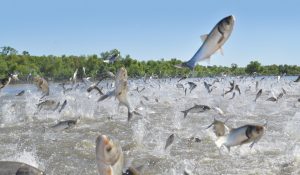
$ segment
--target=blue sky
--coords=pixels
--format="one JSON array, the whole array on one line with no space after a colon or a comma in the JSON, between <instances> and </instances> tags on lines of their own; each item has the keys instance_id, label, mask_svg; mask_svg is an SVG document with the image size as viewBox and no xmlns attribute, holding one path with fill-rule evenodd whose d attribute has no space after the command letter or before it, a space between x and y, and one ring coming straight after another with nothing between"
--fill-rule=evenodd
<instances>
[{"instance_id":1,"label":"blue sky","mask_svg":"<svg viewBox=\"0 0 300 175\"><path fill-rule=\"evenodd\" d=\"M249 1L235 0L208 0L204 1L196 0L187 1L179 0L153 0L149 1L133 0L111 0L107 1L97 0L10 0L1 2L0 46L10 46L20 51L26 50L33 55L85 55L96 54L113 49L119 49L122 55L130 54L134 58L140 60L178 58L182 60L189 60L201 45L200 35L209 33L216 23L224 17L233 14L236 19L233 33L224 46L224 56L218 53L212 56L210 65L230 65L235 62L240 66L245 66L252 60L257 60L264 65L275 64L283 64L300 65L299 51L300 47L300 1L294 0L283 1L279 0L253 0ZM203 61L202 65L207 65Z\"/></svg>"}]
</instances>

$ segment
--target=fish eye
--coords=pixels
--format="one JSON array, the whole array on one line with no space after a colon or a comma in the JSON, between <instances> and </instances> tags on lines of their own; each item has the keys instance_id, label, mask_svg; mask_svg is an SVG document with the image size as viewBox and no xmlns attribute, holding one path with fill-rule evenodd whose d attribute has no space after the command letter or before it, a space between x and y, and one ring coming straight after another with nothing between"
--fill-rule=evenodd
<instances>
[{"instance_id":1,"label":"fish eye","mask_svg":"<svg viewBox=\"0 0 300 175\"><path fill-rule=\"evenodd\" d=\"M106 151L109 152L112 150L112 147L110 146L106 148Z\"/></svg>"}]
</instances>

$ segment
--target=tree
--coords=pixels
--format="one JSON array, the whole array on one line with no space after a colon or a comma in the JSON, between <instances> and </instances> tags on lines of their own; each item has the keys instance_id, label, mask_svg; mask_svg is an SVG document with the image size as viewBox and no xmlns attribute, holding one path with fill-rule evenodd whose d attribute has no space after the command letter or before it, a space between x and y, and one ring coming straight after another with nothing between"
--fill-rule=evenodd
<instances>
[{"instance_id":1,"label":"tree","mask_svg":"<svg viewBox=\"0 0 300 175\"><path fill-rule=\"evenodd\" d=\"M251 61L246 67L245 72L246 70L246 73L251 74L255 73L253 72L260 73L262 70L261 63L260 63L257 61Z\"/></svg>"},{"instance_id":2,"label":"tree","mask_svg":"<svg viewBox=\"0 0 300 175\"><path fill-rule=\"evenodd\" d=\"M2 49L0 53L2 55L16 55L17 54L17 50L11 47L7 46L4 46L0 48Z\"/></svg>"},{"instance_id":3,"label":"tree","mask_svg":"<svg viewBox=\"0 0 300 175\"><path fill-rule=\"evenodd\" d=\"M232 63L231 66L230 71L231 69L231 73L234 73L238 67L238 65L234 63Z\"/></svg>"},{"instance_id":4,"label":"tree","mask_svg":"<svg viewBox=\"0 0 300 175\"><path fill-rule=\"evenodd\" d=\"M30 56L29 52L28 51L24 51L23 50L22 55L26 56Z\"/></svg>"}]
</instances>

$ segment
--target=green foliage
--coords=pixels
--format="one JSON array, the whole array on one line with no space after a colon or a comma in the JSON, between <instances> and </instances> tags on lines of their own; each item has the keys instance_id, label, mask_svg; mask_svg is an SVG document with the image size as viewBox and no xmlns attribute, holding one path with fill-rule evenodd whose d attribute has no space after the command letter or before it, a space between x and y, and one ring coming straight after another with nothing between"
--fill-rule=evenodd
<instances>
[{"instance_id":1,"label":"green foliage","mask_svg":"<svg viewBox=\"0 0 300 175\"><path fill-rule=\"evenodd\" d=\"M168 60L163 59L159 60L139 61L134 59L129 55L122 57L120 53L117 49L101 53L100 56L96 55L78 56L68 56L64 55L60 56L55 56L51 55L45 56L32 56L26 51L24 51L18 55L16 49L6 46L1 48L0 57L0 77L4 77L9 72L19 72L19 79L26 79L28 74L37 74L55 80L65 80L70 78L76 69L78 69L78 77L83 77L84 73L82 68L85 67L86 75L93 78L98 78L103 72L110 71L114 73L122 66L126 67L129 76L134 78L137 77L156 75L159 77L172 77L184 75L188 75L191 71L187 69L179 69L174 67L174 66L183 62L175 58ZM257 61L252 61L245 67L247 68L240 67L236 64L231 64L231 67L215 66L205 66L197 65L194 70L192 75L199 77L220 75L223 73L230 75L239 75L252 74L255 72L262 75L279 75L285 73L288 75L300 75L300 67L295 65L273 65L263 66ZM104 62L104 61L114 54L118 54L117 60L112 64Z\"/></svg>"},{"instance_id":2,"label":"green foliage","mask_svg":"<svg viewBox=\"0 0 300 175\"><path fill-rule=\"evenodd\" d=\"M251 61L246 67L245 72L246 70L246 73L250 74L257 73L261 73L263 69L261 66L261 64L257 61Z\"/></svg>"}]
</instances>

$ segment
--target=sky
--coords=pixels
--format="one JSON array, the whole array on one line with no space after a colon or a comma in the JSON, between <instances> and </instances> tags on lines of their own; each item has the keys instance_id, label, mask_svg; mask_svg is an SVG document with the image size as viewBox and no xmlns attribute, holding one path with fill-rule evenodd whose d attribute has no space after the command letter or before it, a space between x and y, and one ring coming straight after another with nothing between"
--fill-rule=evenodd
<instances>
[{"instance_id":1,"label":"sky","mask_svg":"<svg viewBox=\"0 0 300 175\"><path fill-rule=\"evenodd\" d=\"M128 54L133 58L139 60L153 60L177 58L185 61L190 59L202 44L200 36L209 33L214 26L223 18L229 15L234 15L236 20L232 34L223 47L224 56L216 52L211 58L210 65L230 66L233 62L241 66L245 66L251 61L257 60L264 65L279 64L300 65L299 51L300 47L300 14L299 10L300 1L296 0L246 0L153 0L149 1L133 0L46 0L12 0L6 1L2 0L0 14L0 46L10 46L21 52L26 49L31 55L88 55L97 54L114 49L118 49L123 57ZM207 65L207 62L200 62L201 65Z\"/></svg>"}]
</instances>

